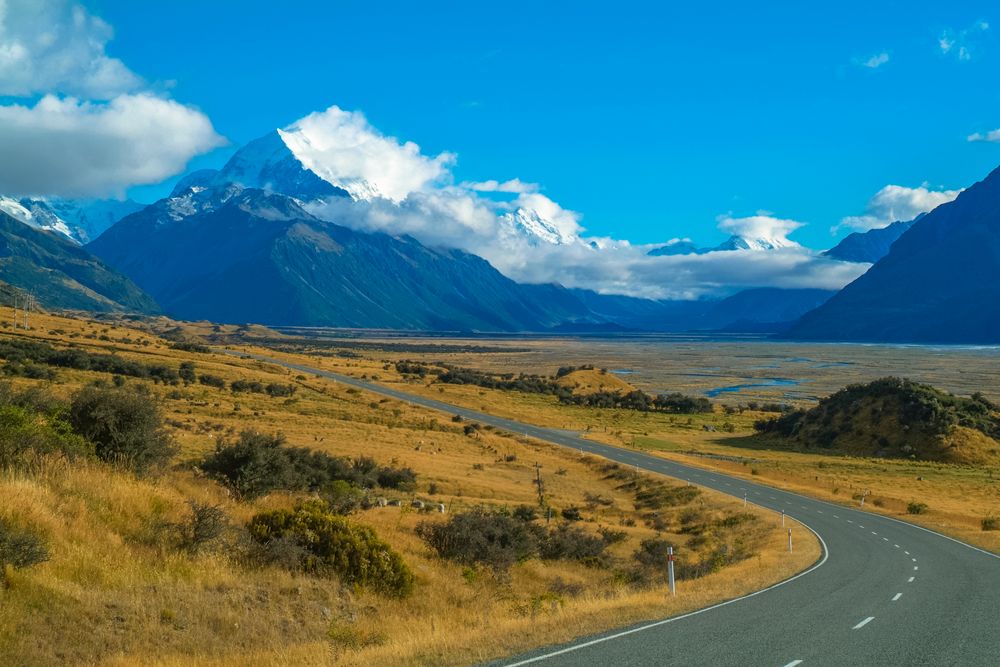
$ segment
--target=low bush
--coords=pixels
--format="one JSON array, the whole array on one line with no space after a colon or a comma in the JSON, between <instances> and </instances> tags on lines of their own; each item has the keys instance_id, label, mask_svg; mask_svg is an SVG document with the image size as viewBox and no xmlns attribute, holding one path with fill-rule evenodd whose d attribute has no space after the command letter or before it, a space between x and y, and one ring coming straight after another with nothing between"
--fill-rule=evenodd
<instances>
[{"instance_id":1,"label":"low bush","mask_svg":"<svg viewBox=\"0 0 1000 667\"><path fill-rule=\"evenodd\" d=\"M983 531L989 531L1000 530L1000 518L990 515L991 516L984 517L981 521L981 527Z\"/></svg>"},{"instance_id":2,"label":"low bush","mask_svg":"<svg viewBox=\"0 0 1000 667\"><path fill-rule=\"evenodd\" d=\"M344 518L330 513L321 503L308 503L291 510L276 510L255 515L248 524L249 535L257 544L266 545L274 541L297 546L302 557L297 565L300 570L321 575L333 572L346 583L361 588L366 588L387 596L402 597L409 595L414 588L414 576L397 552L380 540L370 528L353 524Z\"/></svg>"},{"instance_id":3,"label":"low bush","mask_svg":"<svg viewBox=\"0 0 1000 667\"><path fill-rule=\"evenodd\" d=\"M907 513L909 514L918 515L926 513L928 509L928 505L924 503L915 501L908 503L907 508Z\"/></svg>"},{"instance_id":4,"label":"low bush","mask_svg":"<svg viewBox=\"0 0 1000 667\"><path fill-rule=\"evenodd\" d=\"M567 524L563 524L549 532L540 543L539 555L542 559L551 560L571 560L594 566L606 566L609 560L605 551L607 544L604 540L588 533L578 527Z\"/></svg>"},{"instance_id":5,"label":"low bush","mask_svg":"<svg viewBox=\"0 0 1000 667\"><path fill-rule=\"evenodd\" d=\"M489 568L499 575L505 575L513 565L533 557L538 553L539 531L534 525L505 514L481 509L475 509L465 513L453 515L445 522L423 522L417 526L417 533L440 557L470 566L479 565Z\"/></svg>"},{"instance_id":6,"label":"low bush","mask_svg":"<svg viewBox=\"0 0 1000 667\"><path fill-rule=\"evenodd\" d=\"M282 433L270 435L245 430L235 443L219 443L215 452L203 460L201 468L244 498L256 498L276 490L299 491L317 491L331 482L342 480L354 486L369 488L377 486L399 490L411 490L415 486L416 474L408 468L399 469L381 466L372 459L364 457L353 460L337 457L304 448L288 447Z\"/></svg>"},{"instance_id":7,"label":"low bush","mask_svg":"<svg viewBox=\"0 0 1000 667\"><path fill-rule=\"evenodd\" d=\"M199 374L198 379L199 383L203 385L215 388L222 389L226 387L226 381L221 377L209 374Z\"/></svg>"},{"instance_id":8,"label":"low bush","mask_svg":"<svg viewBox=\"0 0 1000 667\"><path fill-rule=\"evenodd\" d=\"M102 460L126 467L138 474L145 474L165 465L177 449L165 427L160 406L155 396L143 385L132 387L107 387L89 386L74 394L69 411L69 420L75 431L94 444L96 455Z\"/></svg>"},{"instance_id":9,"label":"low bush","mask_svg":"<svg viewBox=\"0 0 1000 667\"><path fill-rule=\"evenodd\" d=\"M195 501L189 501L190 515L185 521L177 526L180 536L179 543L181 548L193 554L197 553L213 542L222 537L228 526L228 519L220 507Z\"/></svg>"},{"instance_id":10,"label":"low bush","mask_svg":"<svg viewBox=\"0 0 1000 667\"><path fill-rule=\"evenodd\" d=\"M0 518L0 570L7 565L18 569L27 567L47 561L49 557L48 547L44 539L33 531L15 526L12 522Z\"/></svg>"}]
</instances>

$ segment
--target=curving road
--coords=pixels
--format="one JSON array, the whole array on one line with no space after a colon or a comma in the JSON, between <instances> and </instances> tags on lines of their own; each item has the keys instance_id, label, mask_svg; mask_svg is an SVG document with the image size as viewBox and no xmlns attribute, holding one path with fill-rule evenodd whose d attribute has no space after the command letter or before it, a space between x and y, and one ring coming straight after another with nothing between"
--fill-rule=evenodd
<instances>
[{"instance_id":1,"label":"curving road","mask_svg":"<svg viewBox=\"0 0 1000 667\"><path fill-rule=\"evenodd\" d=\"M1000 665L1000 556L902 521L821 501L721 474L586 440L563 431L524 424L345 376L260 355L252 357L428 408L441 411L676 478L750 501L760 506L788 514L814 531L823 544L823 557L811 569L769 589L688 614L581 639L495 663L509 667L532 664L541 667L707 665L771 665L778 667L825 665L887 666L918 665Z\"/></svg>"}]
</instances>

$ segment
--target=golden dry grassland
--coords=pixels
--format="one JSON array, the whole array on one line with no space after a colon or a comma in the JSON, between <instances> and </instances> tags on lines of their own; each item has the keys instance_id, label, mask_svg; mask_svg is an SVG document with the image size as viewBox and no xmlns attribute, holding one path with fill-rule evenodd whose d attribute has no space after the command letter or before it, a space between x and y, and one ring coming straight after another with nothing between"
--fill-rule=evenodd
<instances>
[{"instance_id":1,"label":"golden dry grassland","mask_svg":"<svg viewBox=\"0 0 1000 667\"><path fill-rule=\"evenodd\" d=\"M528 423L578 432L586 437L622 447L634 447L687 464L712 469L834 502L860 506L860 496L867 493L864 508L941 531L995 552L1000 552L1000 530L983 530L983 519L1000 516L1000 464L968 465L840 455L773 448L753 435L753 422L770 414L748 411L727 415L719 406L712 414L671 415L620 410L598 410L559 403L555 396L485 389L477 386L435 383L431 377L418 381L367 361L364 366L332 356L313 357L313 364L354 375L376 374L384 381L408 391ZM537 363L539 344L517 342L537 350L527 356L534 360L530 367L514 353L493 354L383 353L385 359L419 358L429 362L443 359L477 369L497 371L499 357L512 364L508 372L554 372L553 364ZM928 505L924 514L912 514L907 510L912 502ZM996 385L981 387L989 395L997 395ZM589 358L586 362L603 367L603 358ZM574 360L579 364L585 359L577 354ZM985 458L997 461L996 452Z\"/></svg>"},{"instance_id":2,"label":"golden dry grassland","mask_svg":"<svg viewBox=\"0 0 1000 667\"><path fill-rule=\"evenodd\" d=\"M657 535L618 479L609 478L604 462L552 446L486 430L471 438L447 416L260 362L216 353L183 352L147 330L78 318L37 315L31 332L4 329L1 336L23 336L172 365L194 360L198 371L226 378L294 383L299 389L291 399L236 393L200 385L150 386L161 399L170 428L181 448L174 467L161 476L142 480L101 463L50 463L39 473L0 472L0 517L34 528L48 538L51 560L31 568L5 571L0 592L0 652L6 664L199 665L450 665L469 664L645 619L660 618L747 593L788 577L817 561L820 546L804 528L797 528L796 553L788 554L776 517L763 511L734 529L717 530L716 541L740 540L756 555L704 577L680 582L676 599L667 597L662 586L639 587L625 583L614 571L629 564L640 541ZM238 529L215 548L195 555L175 549L165 535L187 516L189 499L221 506L237 528L259 511L290 506L301 496L275 493L253 502L239 501L193 466L221 440L232 439L243 429L285 433L289 443L343 456L371 456L380 463L412 467L419 476L415 494L394 494L405 506L365 510L350 519L369 526L402 555L417 577L414 595L399 601L344 587L338 581L248 564L241 557ZM588 532L605 526L626 532L627 540L611 547L619 565L607 570L570 562L532 560L513 568L508 580L441 560L413 532L420 521L441 521L469 507L536 504L535 464L540 465L548 501L557 508L580 506ZM438 397L538 419L565 413L557 406L536 406L506 394L461 396L457 392L411 387ZM379 359L285 356L360 376L399 380ZM686 507L709 523L744 511L736 499L706 491ZM63 397L107 375L59 368L51 391ZM688 540L671 517L660 535L675 542L683 554ZM424 513L407 506L415 498L447 505L448 514ZM586 505L585 494L600 495L610 504ZM566 423L587 421L582 414L567 413ZM603 414L592 417L597 425L616 419ZM11 382L21 387L38 382L12 377Z\"/></svg>"}]
</instances>

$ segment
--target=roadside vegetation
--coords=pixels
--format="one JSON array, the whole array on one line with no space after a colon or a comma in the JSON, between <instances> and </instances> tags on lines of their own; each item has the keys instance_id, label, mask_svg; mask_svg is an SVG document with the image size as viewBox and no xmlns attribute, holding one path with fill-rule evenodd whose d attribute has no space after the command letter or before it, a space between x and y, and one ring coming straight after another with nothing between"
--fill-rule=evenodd
<instances>
[{"instance_id":1,"label":"roadside vegetation","mask_svg":"<svg viewBox=\"0 0 1000 667\"><path fill-rule=\"evenodd\" d=\"M819 549L803 529L798 552L788 555L775 516L745 511L731 499L471 423L253 360L211 351L180 326L168 341L140 322L121 324L36 314L35 329L0 332L0 483L0 653L13 664L136 664L187 665L262 664L468 664L646 618L660 617L760 588L802 569L814 561ZM679 596L664 596L662 549L678 549ZM325 358L369 377L385 373L383 361L336 354Z\"/></svg>"}]
</instances>

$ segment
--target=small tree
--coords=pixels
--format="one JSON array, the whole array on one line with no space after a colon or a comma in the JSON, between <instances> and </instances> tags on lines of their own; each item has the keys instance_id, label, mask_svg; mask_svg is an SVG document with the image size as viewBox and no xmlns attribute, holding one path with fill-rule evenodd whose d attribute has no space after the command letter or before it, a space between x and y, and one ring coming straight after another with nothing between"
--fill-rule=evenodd
<instances>
[{"instance_id":1,"label":"small tree","mask_svg":"<svg viewBox=\"0 0 1000 667\"><path fill-rule=\"evenodd\" d=\"M49 552L44 539L32 531L18 528L6 520L0 518L0 571L6 564L19 569L47 561L49 557Z\"/></svg>"},{"instance_id":2,"label":"small tree","mask_svg":"<svg viewBox=\"0 0 1000 667\"><path fill-rule=\"evenodd\" d=\"M195 363L188 361L180 363L178 374L181 380L187 385L194 383L196 380Z\"/></svg>"},{"instance_id":3,"label":"small tree","mask_svg":"<svg viewBox=\"0 0 1000 667\"><path fill-rule=\"evenodd\" d=\"M87 387L74 394L69 413L70 421L75 431L94 444L96 455L103 460L124 466L138 474L145 474L166 464L177 449L164 425L159 402L143 385L131 387Z\"/></svg>"}]
</instances>

